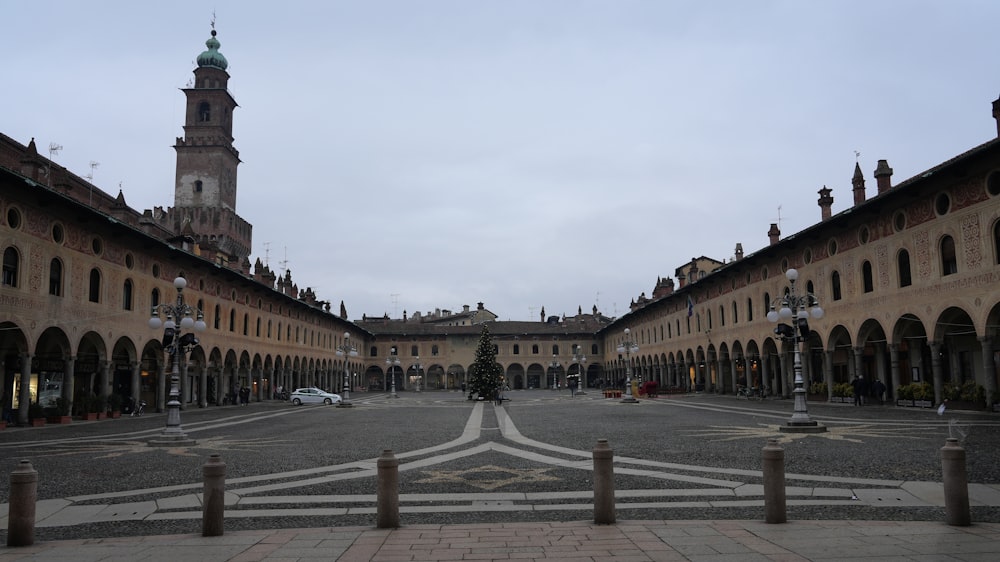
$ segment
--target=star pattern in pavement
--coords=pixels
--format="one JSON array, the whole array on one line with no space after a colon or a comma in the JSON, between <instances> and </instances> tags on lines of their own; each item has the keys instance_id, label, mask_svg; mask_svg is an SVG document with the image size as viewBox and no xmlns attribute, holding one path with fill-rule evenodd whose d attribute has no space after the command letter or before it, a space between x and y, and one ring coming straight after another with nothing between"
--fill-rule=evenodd
<instances>
[{"instance_id":1,"label":"star pattern in pavement","mask_svg":"<svg viewBox=\"0 0 1000 562\"><path fill-rule=\"evenodd\" d=\"M460 483L484 490L494 490L506 486L517 484L546 482L560 480L553 476L546 474L550 469L545 468L529 469L514 469L501 467L494 465L486 465L469 469L457 470L440 470L422 471L429 476L415 482L425 484L450 483Z\"/></svg>"},{"instance_id":2,"label":"star pattern in pavement","mask_svg":"<svg viewBox=\"0 0 1000 562\"><path fill-rule=\"evenodd\" d=\"M913 435L913 427L895 427L871 424L832 426L827 426L827 431L822 433L787 433L780 431L781 424L759 424L755 426L709 426L704 429L685 431L690 435L714 441L731 441L741 439L764 438L775 438L780 443L788 443L796 440L812 437L822 438L835 441L847 441L857 443L863 443L865 438L922 439L923 436Z\"/></svg>"}]
</instances>

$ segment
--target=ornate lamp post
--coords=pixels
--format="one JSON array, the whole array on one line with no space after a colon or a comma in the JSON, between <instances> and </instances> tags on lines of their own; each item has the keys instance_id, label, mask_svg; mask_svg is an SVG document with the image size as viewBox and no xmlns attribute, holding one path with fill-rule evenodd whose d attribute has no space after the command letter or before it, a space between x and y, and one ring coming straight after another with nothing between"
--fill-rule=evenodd
<instances>
[{"instance_id":1,"label":"ornate lamp post","mask_svg":"<svg viewBox=\"0 0 1000 562\"><path fill-rule=\"evenodd\" d=\"M394 369L400 365L400 361L397 355L396 347L392 347L390 355L386 359L387 368L391 378L391 398L397 398Z\"/></svg>"},{"instance_id":2,"label":"ornate lamp post","mask_svg":"<svg viewBox=\"0 0 1000 562\"><path fill-rule=\"evenodd\" d=\"M168 397L166 426L163 433L157 438L149 442L154 445L168 445L192 444L195 442L188 438L181 427L180 412L181 405L179 388L180 376L180 363L190 349L200 343L193 332L203 332L207 327L201 311L186 304L182 295L187 283L185 278L179 276L173 282L178 293L174 304L165 303L152 307L151 316L148 322L149 327L154 330L164 329L163 344L164 349L170 356L172 365L171 372L171 384ZM160 317L161 312L167 317L165 323ZM187 333L181 334L186 330L194 330Z\"/></svg>"},{"instance_id":3,"label":"ornate lamp post","mask_svg":"<svg viewBox=\"0 0 1000 562\"><path fill-rule=\"evenodd\" d=\"M553 374L552 384L550 388L554 391L557 387L558 381L558 372L557 370L561 365L558 360L556 355L554 354L551 362L550 363L550 368Z\"/></svg>"},{"instance_id":4,"label":"ornate lamp post","mask_svg":"<svg viewBox=\"0 0 1000 562\"><path fill-rule=\"evenodd\" d=\"M588 360L583 352L582 346L577 345L574 350L572 356L572 362L578 364L579 368L578 372L579 376L579 382L576 394L585 394L584 390L584 381L585 379L584 374L585 364Z\"/></svg>"},{"instance_id":5,"label":"ornate lamp post","mask_svg":"<svg viewBox=\"0 0 1000 562\"><path fill-rule=\"evenodd\" d=\"M825 432L827 427L819 425L809 417L807 409L806 391L802 375L800 340L809 334L808 319L811 315L815 319L823 318L824 311L819 307L818 300L811 292L800 296L796 294L796 282L799 274L796 269L790 268L785 273L790 285L789 293L780 300L780 308L776 311L773 304L767 315L768 320L773 323L777 323L781 320L790 321L791 325L783 323L778 324L774 331L779 336L792 342L794 349L793 369L794 373L794 387L793 394L794 400L793 415L785 425L780 427L781 431L802 433Z\"/></svg>"},{"instance_id":6,"label":"ornate lamp post","mask_svg":"<svg viewBox=\"0 0 1000 562\"><path fill-rule=\"evenodd\" d=\"M349 394L351 379L348 362L349 358L358 356L357 350L350 341L350 333L344 332L344 340L342 344L336 348L336 355L344 358L344 366L343 393L341 402L336 405L339 407L352 407Z\"/></svg>"},{"instance_id":7,"label":"ornate lamp post","mask_svg":"<svg viewBox=\"0 0 1000 562\"><path fill-rule=\"evenodd\" d=\"M624 334L624 340L618 345L617 350L619 354L624 353L626 358L626 388L621 402L626 403L637 403L638 401L632 394L630 355L639 351L639 345L630 339L630 329L625 327Z\"/></svg>"},{"instance_id":8,"label":"ornate lamp post","mask_svg":"<svg viewBox=\"0 0 1000 562\"><path fill-rule=\"evenodd\" d=\"M416 391L419 392L421 391L421 378L422 378L421 374L422 366L419 360L419 356L415 356L414 359L417 362L412 366L416 373Z\"/></svg>"}]
</instances>

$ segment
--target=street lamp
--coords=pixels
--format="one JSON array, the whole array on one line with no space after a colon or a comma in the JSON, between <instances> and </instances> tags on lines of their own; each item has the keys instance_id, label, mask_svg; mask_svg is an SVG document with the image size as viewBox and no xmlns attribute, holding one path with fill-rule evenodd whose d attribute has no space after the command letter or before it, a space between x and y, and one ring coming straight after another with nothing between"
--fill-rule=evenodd
<instances>
[{"instance_id":1,"label":"street lamp","mask_svg":"<svg viewBox=\"0 0 1000 562\"><path fill-rule=\"evenodd\" d=\"M579 380L576 394L585 394L584 389L584 366L587 361L587 359L583 351L582 345L576 345L572 355L572 361L578 364L579 369L578 370Z\"/></svg>"},{"instance_id":2,"label":"street lamp","mask_svg":"<svg viewBox=\"0 0 1000 562\"><path fill-rule=\"evenodd\" d=\"M414 359L417 362L412 366L416 372L416 391L419 392L421 391L421 372L422 366L419 360L419 356L415 356Z\"/></svg>"},{"instance_id":3,"label":"street lamp","mask_svg":"<svg viewBox=\"0 0 1000 562\"><path fill-rule=\"evenodd\" d=\"M386 362L388 371L392 380L391 385L391 398L397 398L394 369L400 365L400 361L397 355L396 347L392 347L390 355L387 357Z\"/></svg>"},{"instance_id":4,"label":"street lamp","mask_svg":"<svg viewBox=\"0 0 1000 562\"><path fill-rule=\"evenodd\" d=\"M805 339L809 334L808 319L811 315L815 319L823 318L824 311L819 306L818 300L811 292L800 296L796 294L796 283L798 275L797 269L791 268L786 271L786 277L791 285L789 291L780 301L780 308L776 311L773 304L767 315L768 320L773 323L778 323L774 331L783 340L792 341L794 348L793 368L794 372L794 387L793 394L794 400L793 415L787 423L779 428L781 431L802 433L825 432L827 427L819 425L809 417L807 410L806 390L803 383L800 344L800 339ZM779 322L779 320L790 321L791 325Z\"/></svg>"},{"instance_id":5,"label":"street lamp","mask_svg":"<svg viewBox=\"0 0 1000 562\"><path fill-rule=\"evenodd\" d=\"M626 389L621 402L626 403L637 403L638 401L632 394L630 355L639 351L639 347L637 343L629 339L630 337L630 329L625 327L624 334L624 340L618 345L617 350L619 354L624 353L626 357Z\"/></svg>"},{"instance_id":6,"label":"street lamp","mask_svg":"<svg viewBox=\"0 0 1000 562\"><path fill-rule=\"evenodd\" d=\"M173 282L177 292L176 302L172 304L163 303L152 307L151 316L148 322L149 327L154 330L164 329L163 344L164 350L171 356L171 383L167 408L166 428L159 438L149 441L155 445L170 445L193 444L193 440L188 439L181 426L180 415L180 394L179 390L180 374L179 370L180 362L191 348L198 345L199 341L193 332L202 332L207 328L202 311L186 304L183 295L183 291L187 284L185 277L178 276ZM166 323L159 317L162 312L166 317ZM181 334L185 330L194 330L191 332ZM179 323L174 321L179 318Z\"/></svg>"},{"instance_id":7,"label":"street lamp","mask_svg":"<svg viewBox=\"0 0 1000 562\"><path fill-rule=\"evenodd\" d=\"M551 360L550 365L550 369L552 370L553 376L551 388L552 390L556 389L558 381L558 373L557 369L561 366L555 354L553 354L552 362Z\"/></svg>"},{"instance_id":8,"label":"street lamp","mask_svg":"<svg viewBox=\"0 0 1000 562\"><path fill-rule=\"evenodd\" d=\"M350 376L348 362L349 358L358 356L357 349L350 343L350 333L344 332L344 340L342 344L336 348L336 355L344 358L344 383L342 400L336 405L339 407L352 407L353 405L350 400L349 394L351 381Z\"/></svg>"}]
</instances>

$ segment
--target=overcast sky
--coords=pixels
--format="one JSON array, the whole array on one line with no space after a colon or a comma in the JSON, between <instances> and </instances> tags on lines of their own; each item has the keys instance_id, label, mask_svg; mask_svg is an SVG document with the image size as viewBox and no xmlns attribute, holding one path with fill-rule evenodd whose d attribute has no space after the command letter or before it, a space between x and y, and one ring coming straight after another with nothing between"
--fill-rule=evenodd
<instances>
[{"instance_id":1,"label":"overcast sky","mask_svg":"<svg viewBox=\"0 0 1000 562\"><path fill-rule=\"evenodd\" d=\"M833 188L835 214L849 208L854 161L859 161L872 197L877 159L889 159L894 185L997 135L990 104L1000 93L997 31L1000 3L993 1L570 1L550 0L253 2L0 0L4 24L0 131L26 145L33 136L43 155L52 142L64 147L53 159L113 195L122 187L127 203L136 210L173 206L176 137L183 135L185 87L209 36L213 12L235 99L234 137L243 162L238 169L237 212L254 226L251 262L258 256L337 307L343 299L351 318L460 308L481 302L503 320L536 320L543 305L547 314L573 314L596 304L607 316L623 316L630 302L695 255L728 261L739 241L748 255L766 246L769 224L778 220L784 237L820 220L817 189Z\"/></svg>"}]
</instances>

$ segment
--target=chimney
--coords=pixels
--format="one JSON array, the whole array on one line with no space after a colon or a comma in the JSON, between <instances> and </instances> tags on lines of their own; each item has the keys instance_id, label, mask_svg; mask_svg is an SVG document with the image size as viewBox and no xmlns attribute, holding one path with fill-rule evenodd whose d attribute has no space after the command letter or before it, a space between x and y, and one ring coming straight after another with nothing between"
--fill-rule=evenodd
<instances>
[{"instance_id":1,"label":"chimney","mask_svg":"<svg viewBox=\"0 0 1000 562\"><path fill-rule=\"evenodd\" d=\"M735 260L739 260L743 259L744 253L743 248L741 243L737 243L735 249Z\"/></svg>"},{"instance_id":2,"label":"chimney","mask_svg":"<svg viewBox=\"0 0 1000 562\"><path fill-rule=\"evenodd\" d=\"M892 168L889 167L886 159L879 159L874 175L877 181L877 192L880 194L892 188L890 179L893 172Z\"/></svg>"},{"instance_id":3,"label":"chimney","mask_svg":"<svg viewBox=\"0 0 1000 562\"><path fill-rule=\"evenodd\" d=\"M777 223L771 223L770 228L768 232L769 240L769 245L775 245L779 242L780 232Z\"/></svg>"},{"instance_id":4,"label":"chimney","mask_svg":"<svg viewBox=\"0 0 1000 562\"><path fill-rule=\"evenodd\" d=\"M818 204L821 208L821 220L826 221L832 217L831 207L834 200L831 194L832 190L828 188L824 185L818 192L820 196L818 200Z\"/></svg>"},{"instance_id":5,"label":"chimney","mask_svg":"<svg viewBox=\"0 0 1000 562\"><path fill-rule=\"evenodd\" d=\"M686 277L684 273L680 272L676 275L678 283L678 288L683 288L686 284Z\"/></svg>"},{"instance_id":6,"label":"chimney","mask_svg":"<svg viewBox=\"0 0 1000 562\"><path fill-rule=\"evenodd\" d=\"M865 202L865 182L859 165L856 161L856 166L852 180L854 199L854 205L856 206Z\"/></svg>"},{"instance_id":7,"label":"chimney","mask_svg":"<svg viewBox=\"0 0 1000 562\"><path fill-rule=\"evenodd\" d=\"M997 120L997 125L998 137L1000 137L1000 97L992 103L993 113L993 117Z\"/></svg>"},{"instance_id":8,"label":"chimney","mask_svg":"<svg viewBox=\"0 0 1000 562\"><path fill-rule=\"evenodd\" d=\"M689 283L695 283L698 279L698 275L699 269L697 263L697 257L692 257L691 264L688 275L689 275Z\"/></svg>"},{"instance_id":9,"label":"chimney","mask_svg":"<svg viewBox=\"0 0 1000 562\"><path fill-rule=\"evenodd\" d=\"M481 311L484 310L484 303L482 302L478 302L477 305L477 310Z\"/></svg>"},{"instance_id":10,"label":"chimney","mask_svg":"<svg viewBox=\"0 0 1000 562\"><path fill-rule=\"evenodd\" d=\"M468 313L470 310L470 306L468 305L463 305L463 311L464 313Z\"/></svg>"}]
</instances>

